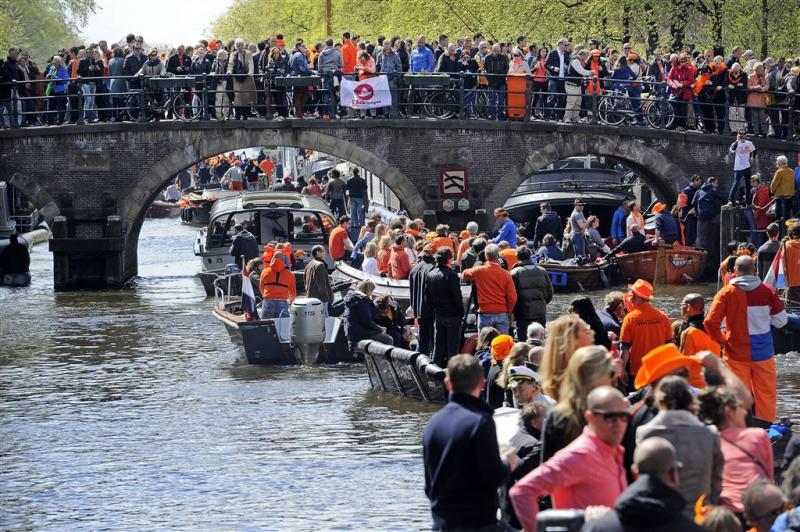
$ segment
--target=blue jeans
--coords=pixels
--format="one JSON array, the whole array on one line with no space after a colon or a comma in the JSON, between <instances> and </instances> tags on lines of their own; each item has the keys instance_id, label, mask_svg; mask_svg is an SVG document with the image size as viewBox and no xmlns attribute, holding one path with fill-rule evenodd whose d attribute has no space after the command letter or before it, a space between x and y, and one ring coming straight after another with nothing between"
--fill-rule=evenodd
<instances>
[{"instance_id":1,"label":"blue jeans","mask_svg":"<svg viewBox=\"0 0 800 532\"><path fill-rule=\"evenodd\" d=\"M547 108L545 112L546 118L553 119L558 119L563 115L566 104L566 90L564 81L556 78L548 78L547 89L548 94L547 99Z\"/></svg>"},{"instance_id":2,"label":"blue jeans","mask_svg":"<svg viewBox=\"0 0 800 532\"><path fill-rule=\"evenodd\" d=\"M728 195L728 201L732 203L736 202L738 198L738 190L741 182L743 181L745 195L746 201L746 205L750 206L752 202L751 181L751 168L749 168L734 171L734 180Z\"/></svg>"},{"instance_id":3,"label":"blue jeans","mask_svg":"<svg viewBox=\"0 0 800 532\"><path fill-rule=\"evenodd\" d=\"M574 251L575 257L586 257L586 239L584 235L580 233L574 233L574 232L570 234L570 238Z\"/></svg>"},{"instance_id":4,"label":"blue jeans","mask_svg":"<svg viewBox=\"0 0 800 532\"><path fill-rule=\"evenodd\" d=\"M464 111L465 117L469 118L475 116L476 112L475 109L475 105L477 94L477 89L473 88L465 91L464 96Z\"/></svg>"},{"instance_id":5,"label":"blue jeans","mask_svg":"<svg viewBox=\"0 0 800 532\"><path fill-rule=\"evenodd\" d=\"M288 302L284 300L265 300L262 301L260 315L261 319L270 319L275 318L288 317Z\"/></svg>"},{"instance_id":6,"label":"blue jeans","mask_svg":"<svg viewBox=\"0 0 800 532\"><path fill-rule=\"evenodd\" d=\"M350 211L352 226L356 227L360 227L365 224L364 199L362 198L350 198Z\"/></svg>"},{"instance_id":7,"label":"blue jeans","mask_svg":"<svg viewBox=\"0 0 800 532\"><path fill-rule=\"evenodd\" d=\"M478 331L482 330L485 327L494 327L502 334L508 334L509 328L509 316L505 313L496 313L492 314L488 313L479 313L477 319Z\"/></svg>"},{"instance_id":8,"label":"blue jeans","mask_svg":"<svg viewBox=\"0 0 800 532\"><path fill-rule=\"evenodd\" d=\"M500 119L504 114L504 104L505 90L503 87L497 88L488 87L488 101L490 113L489 115L489 119Z\"/></svg>"},{"instance_id":9,"label":"blue jeans","mask_svg":"<svg viewBox=\"0 0 800 532\"><path fill-rule=\"evenodd\" d=\"M331 212L335 215L337 219L342 216L346 214L345 204L343 198L332 198L330 201L330 206Z\"/></svg>"},{"instance_id":10,"label":"blue jeans","mask_svg":"<svg viewBox=\"0 0 800 532\"><path fill-rule=\"evenodd\" d=\"M95 84L91 83L85 83L81 85L82 93L83 91L84 107L83 105L84 113L84 120L93 120L97 118L95 98L96 90L97 88Z\"/></svg>"},{"instance_id":11,"label":"blue jeans","mask_svg":"<svg viewBox=\"0 0 800 532\"><path fill-rule=\"evenodd\" d=\"M334 95L334 84L333 82L335 74L322 74L323 91L324 90L322 97L324 113L328 115L332 118L336 116L337 107Z\"/></svg>"}]
</instances>

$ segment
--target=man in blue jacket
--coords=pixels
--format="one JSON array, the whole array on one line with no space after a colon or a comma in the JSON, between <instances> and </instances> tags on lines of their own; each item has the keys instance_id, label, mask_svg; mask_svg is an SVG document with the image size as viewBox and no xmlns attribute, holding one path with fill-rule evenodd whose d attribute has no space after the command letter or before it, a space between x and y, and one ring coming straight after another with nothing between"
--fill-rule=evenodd
<instances>
[{"instance_id":1,"label":"man in blue jacket","mask_svg":"<svg viewBox=\"0 0 800 532\"><path fill-rule=\"evenodd\" d=\"M720 257L719 250L719 238L721 205L726 202L717 190L718 182L716 178L712 176L707 179L706 183L695 194L691 204L698 215L696 247L702 248L708 251L711 259L707 262L712 268Z\"/></svg>"},{"instance_id":2,"label":"man in blue jacket","mask_svg":"<svg viewBox=\"0 0 800 532\"><path fill-rule=\"evenodd\" d=\"M423 443L425 474L425 491L431 503L434 530L469 529L487 529L497 524L498 489L516 467L517 457L512 450L500 457L492 408L478 397L485 382L481 365L476 357L465 353L449 358L445 388L450 392L450 402L432 418L423 434Z\"/></svg>"},{"instance_id":3,"label":"man in blue jacket","mask_svg":"<svg viewBox=\"0 0 800 532\"><path fill-rule=\"evenodd\" d=\"M516 225L513 220L510 219L508 213L505 209L499 208L494 211L495 219L500 227L499 234L494 238L493 243L498 244L503 241L508 242L510 248L517 248L517 230Z\"/></svg>"},{"instance_id":4,"label":"man in blue jacket","mask_svg":"<svg viewBox=\"0 0 800 532\"><path fill-rule=\"evenodd\" d=\"M622 203L614 213L612 220L611 233L612 240L615 246L619 245L627 236L626 229L626 221L629 214L629 202L627 199L623 199Z\"/></svg>"}]
</instances>

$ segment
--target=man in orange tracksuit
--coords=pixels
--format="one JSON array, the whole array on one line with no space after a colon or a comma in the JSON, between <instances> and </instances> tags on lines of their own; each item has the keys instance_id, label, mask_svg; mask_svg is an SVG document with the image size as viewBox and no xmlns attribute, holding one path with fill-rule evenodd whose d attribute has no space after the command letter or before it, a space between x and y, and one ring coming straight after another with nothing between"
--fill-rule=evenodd
<instances>
[{"instance_id":1,"label":"man in orange tracksuit","mask_svg":"<svg viewBox=\"0 0 800 532\"><path fill-rule=\"evenodd\" d=\"M665 313L655 308L651 304L653 297L653 288L650 283L638 278L635 283L629 286L631 301L634 307L625 317L622 323L620 334L620 340L623 348L622 355L623 360L628 359L630 363L629 373L632 378L637 374L641 366L641 358L656 347L672 342L672 335L671 322Z\"/></svg>"},{"instance_id":2,"label":"man in orange tracksuit","mask_svg":"<svg viewBox=\"0 0 800 532\"><path fill-rule=\"evenodd\" d=\"M288 317L289 303L296 298L296 283L294 275L287 267L282 252L276 252L268 266L263 268L260 278L259 289L262 295L261 319Z\"/></svg>"},{"instance_id":3,"label":"man in orange tracksuit","mask_svg":"<svg viewBox=\"0 0 800 532\"><path fill-rule=\"evenodd\" d=\"M406 239L405 235L398 235L395 240L395 244L392 248L389 260L388 276L393 279L407 279L411 270L411 261L409 255L406 251Z\"/></svg>"},{"instance_id":4,"label":"man in orange tracksuit","mask_svg":"<svg viewBox=\"0 0 800 532\"><path fill-rule=\"evenodd\" d=\"M683 298L681 308L682 314L685 319L680 336L680 352L686 356L692 356L704 351L710 351L720 357L720 345L716 342L705 332L704 322L704 299L701 294L693 293L687 295ZM692 366L690 370L689 383L696 388L704 388L705 384L700 367Z\"/></svg>"},{"instance_id":5,"label":"man in orange tracksuit","mask_svg":"<svg viewBox=\"0 0 800 532\"><path fill-rule=\"evenodd\" d=\"M473 267L464 271L463 276L464 280L474 282L477 291L478 311L478 331L486 327L494 327L502 334L508 334L510 326L510 321L517 299L517 293L511 275L499 264L499 247L494 244L488 244L484 251L486 262L480 266Z\"/></svg>"},{"instance_id":6,"label":"man in orange tracksuit","mask_svg":"<svg viewBox=\"0 0 800 532\"><path fill-rule=\"evenodd\" d=\"M752 257L744 255L736 259L734 270L735 277L716 294L704 323L707 333L722 346L725 363L753 394L755 401L755 416L770 422L774 421L776 416L776 374L771 327L781 328L787 324L787 314L782 303L773 289L758 278ZM724 319L726 326L725 332L720 328Z\"/></svg>"}]
</instances>

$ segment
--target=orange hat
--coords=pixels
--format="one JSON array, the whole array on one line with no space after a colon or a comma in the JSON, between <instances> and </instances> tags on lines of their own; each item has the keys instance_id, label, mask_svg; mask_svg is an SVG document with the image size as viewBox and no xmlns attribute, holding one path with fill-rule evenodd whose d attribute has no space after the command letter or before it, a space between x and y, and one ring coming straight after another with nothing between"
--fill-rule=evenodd
<instances>
[{"instance_id":1,"label":"orange hat","mask_svg":"<svg viewBox=\"0 0 800 532\"><path fill-rule=\"evenodd\" d=\"M425 239L428 240L432 240L436 238L437 237L437 233L433 232L429 232L425 235Z\"/></svg>"},{"instance_id":2,"label":"orange hat","mask_svg":"<svg viewBox=\"0 0 800 532\"><path fill-rule=\"evenodd\" d=\"M278 46L285 46L285 40L283 39L277 39L276 44Z\"/></svg>"},{"instance_id":3,"label":"orange hat","mask_svg":"<svg viewBox=\"0 0 800 532\"><path fill-rule=\"evenodd\" d=\"M639 58L638 54L634 53L630 53L627 57L628 60L638 60Z\"/></svg>"},{"instance_id":4,"label":"orange hat","mask_svg":"<svg viewBox=\"0 0 800 532\"><path fill-rule=\"evenodd\" d=\"M471 233L470 232L466 230L462 230L459 234L459 238L463 240L471 237Z\"/></svg>"},{"instance_id":5,"label":"orange hat","mask_svg":"<svg viewBox=\"0 0 800 532\"><path fill-rule=\"evenodd\" d=\"M652 284L642 279L637 279L633 284L628 286L628 287L633 294L643 299L649 300L653 300L653 288Z\"/></svg>"},{"instance_id":6,"label":"orange hat","mask_svg":"<svg viewBox=\"0 0 800 532\"><path fill-rule=\"evenodd\" d=\"M507 358L514 344L513 338L509 335L505 334L501 334L494 338L491 343L491 353L494 360L500 362Z\"/></svg>"},{"instance_id":7,"label":"orange hat","mask_svg":"<svg viewBox=\"0 0 800 532\"><path fill-rule=\"evenodd\" d=\"M217 41L213 40L211 40L208 45L208 49L211 51L216 51L219 47L219 45Z\"/></svg>"},{"instance_id":8,"label":"orange hat","mask_svg":"<svg viewBox=\"0 0 800 532\"><path fill-rule=\"evenodd\" d=\"M660 379L672 373L681 368L691 369L701 366L697 360L683 355L675 345L670 343L658 347L648 352L641 360L642 365L636 375L634 385L637 390Z\"/></svg>"},{"instance_id":9,"label":"orange hat","mask_svg":"<svg viewBox=\"0 0 800 532\"><path fill-rule=\"evenodd\" d=\"M435 245L434 247L433 243L428 243L423 247L423 251L429 253L434 253L436 250Z\"/></svg>"},{"instance_id":10,"label":"orange hat","mask_svg":"<svg viewBox=\"0 0 800 532\"><path fill-rule=\"evenodd\" d=\"M304 250L296 250L294 254L296 258L301 258L305 257L306 254Z\"/></svg>"},{"instance_id":11,"label":"orange hat","mask_svg":"<svg viewBox=\"0 0 800 532\"><path fill-rule=\"evenodd\" d=\"M688 205L688 195L684 193L682 193L678 195L677 202L677 206L682 207L687 207Z\"/></svg>"},{"instance_id":12,"label":"orange hat","mask_svg":"<svg viewBox=\"0 0 800 532\"><path fill-rule=\"evenodd\" d=\"M663 203L659 202L653 206L652 211L654 213L659 213L663 211L666 207L667 206Z\"/></svg>"}]
</instances>

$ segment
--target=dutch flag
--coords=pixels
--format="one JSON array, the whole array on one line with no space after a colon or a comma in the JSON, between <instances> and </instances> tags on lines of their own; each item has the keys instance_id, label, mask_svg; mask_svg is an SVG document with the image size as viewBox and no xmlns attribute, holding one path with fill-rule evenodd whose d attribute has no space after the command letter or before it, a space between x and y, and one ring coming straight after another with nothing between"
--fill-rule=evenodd
<instances>
[{"instance_id":1,"label":"dutch flag","mask_svg":"<svg viewBox=\"0 0 800 532\"><path fill-rule=\"evenodd\" d=\"M766 274L763 282L772 286L776 290L784 288L787 288L785 272L785 267L783 258L784 250L784 245L782 244L775 256L772 264Z\"/></svg>"},{"instance_id":2,"label":"dutch flag","mask_svg":"<svg viewBox=\"0 0 800 532\"><path fill-rule=\"evenodd\" d=\"M251 281L247 273L247 268L245 268L242 273L242 295L241 306L245 317L247 321L259 320L256 305L256 300Z\"/></svg>"}]
</instances>

